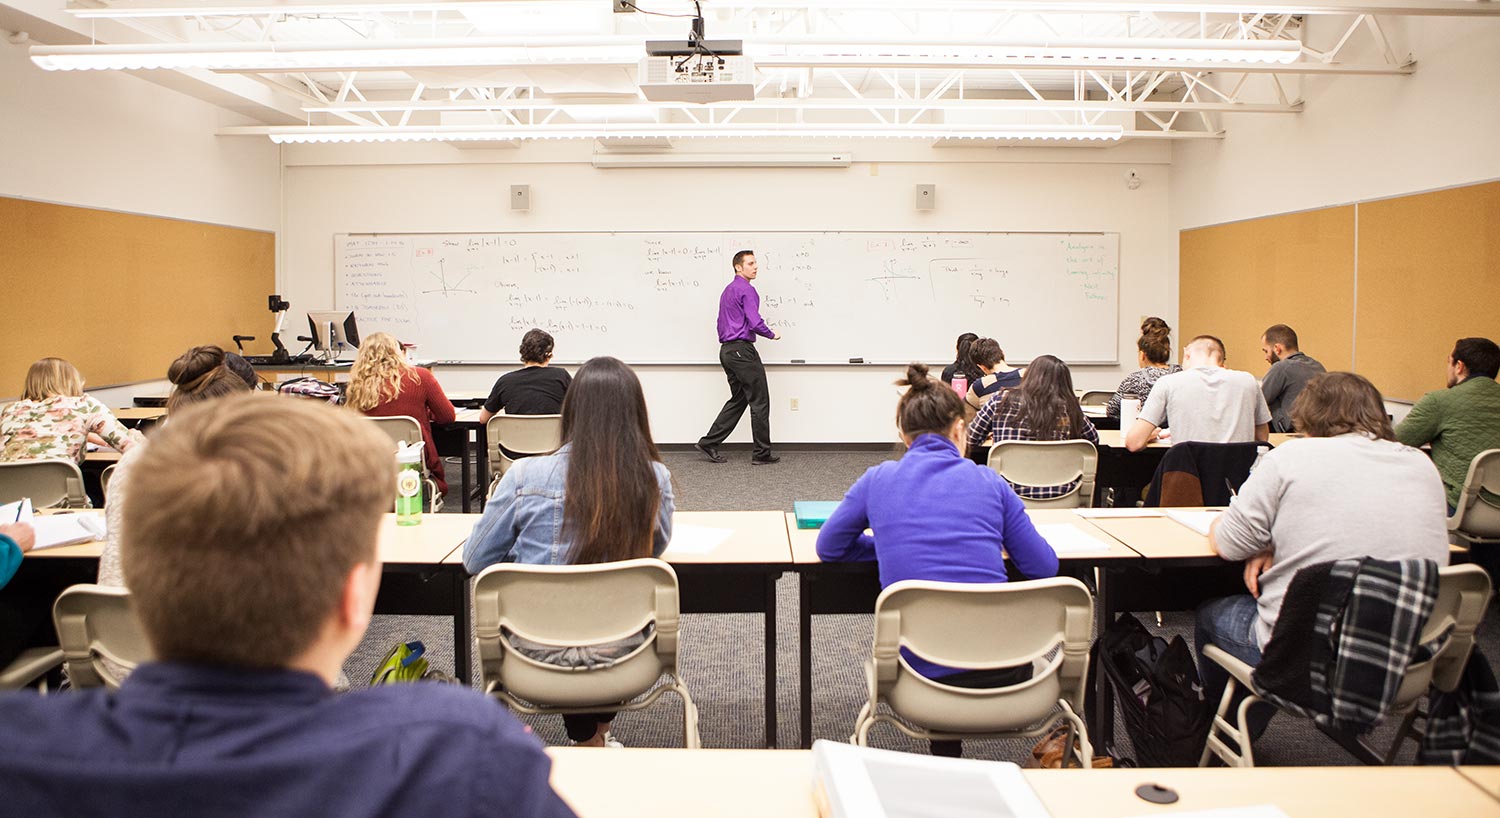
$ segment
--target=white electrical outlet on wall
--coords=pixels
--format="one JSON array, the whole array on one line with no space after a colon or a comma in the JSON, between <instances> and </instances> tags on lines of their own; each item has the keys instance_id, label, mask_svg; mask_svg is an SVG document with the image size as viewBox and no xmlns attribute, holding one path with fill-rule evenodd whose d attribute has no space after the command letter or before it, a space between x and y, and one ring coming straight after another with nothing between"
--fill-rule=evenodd
<instances>
[{"instance_id":1,"label":"white electrical outlet on wall","mask_svg":"<svg viewBox=\"0 0 1500 818\"><path fill-rule=\"evenodd\" d=\"M799 403L799 399L794 397L790 399L790 411L799 411L800 407Z\"/></svg>"}]
</instances>

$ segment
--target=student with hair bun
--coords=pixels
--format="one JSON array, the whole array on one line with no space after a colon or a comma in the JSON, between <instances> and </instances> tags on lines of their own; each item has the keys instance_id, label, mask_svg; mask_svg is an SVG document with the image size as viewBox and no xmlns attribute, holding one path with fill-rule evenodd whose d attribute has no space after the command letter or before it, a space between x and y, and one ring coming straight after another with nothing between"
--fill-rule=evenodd
<instances>
[{"instance_id":1,"label":"student with hair bun","mask_svg":"<svg viewBox=\"0 0 1500 818\"><path fill-rule=\"evenodd\" d=\"M930 377L925 365L912 363L898 385L909 387L897 405L897 425L908 450L900 460L878 464L857 480L818 534L817 553L824 562L877 560L882 588L907 579L991 584L1008 580L1004 558L1007 553L1026 578L1054 577L1058 568L1057 554L1033 526L1019 497L999 474L964 457L964 402L950 389ZM973 688L1009 686L1031 677L1031 667L962 670L929 663L903 649L904 657L914 670L945 685ZM962 748L959 741L934 741L933 754L958 756Z\"/></svg>"},{"instance_id":2,"label":"student with hair bun","mask_svg":"<svg viewBox=\"0 0 1500 818\"><path fill-rule=\"evenodd\" d=\"M1105 406L1108 417L1119 418L1121 402L1126 399L1138 399L1143 406L1157 380L1166 375L1181 371L1181 367L1170 362L1172 351L1170 339L1171 327L1161 318L1152 316L1144 319L1141 325L1141 334L1137 342L1139 368L1126 376Z\"/></svg>"},{"instance_id":3,"label":"student with hair bun","mask_svg":"<svg viewBox=\"0 0 1500 818\"><path fill-rule=\"evenodd\" d=\"M192 404L250 390L251 386L243 376L231 368L228 355L222 348L214 345L205 345L191 348L172 362L168 370L168 381L174 386L167 400L168 414Z\"/></svg>"}]
</instances>

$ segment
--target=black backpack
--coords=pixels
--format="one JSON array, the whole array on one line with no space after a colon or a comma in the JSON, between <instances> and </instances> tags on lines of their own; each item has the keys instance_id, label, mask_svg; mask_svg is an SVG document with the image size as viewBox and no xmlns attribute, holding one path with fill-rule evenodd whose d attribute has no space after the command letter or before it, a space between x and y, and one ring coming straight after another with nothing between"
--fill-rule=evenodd
<instances>
[{"instance_id":1,"label":"black backpack","mask_svg":"<svg viewBox=\"0 0 1500 818\"><path fill-rule=\"evenodd\" d=\"M1109 681L1140 767L1196 766L1201 755L1212 716L1192 654L1192 650L1180 635L1170 641L1150 633L1134 616L1122 613L1095 644L1091 669L1102 668Z\"/></svg>"}]
</instances>

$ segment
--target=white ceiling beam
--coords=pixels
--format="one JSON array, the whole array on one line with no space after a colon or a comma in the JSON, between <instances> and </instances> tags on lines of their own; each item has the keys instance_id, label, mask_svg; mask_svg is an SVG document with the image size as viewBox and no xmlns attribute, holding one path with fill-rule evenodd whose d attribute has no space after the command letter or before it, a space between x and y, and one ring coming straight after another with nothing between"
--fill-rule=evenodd
<instances>
[{"instance_id":1,"label":"white ceiling beam","mask_svg":"<svg viewBox=\"0 0 1500 818\"><path fill-rule=\"evenodd\" d=\"M1089 13L1112 14L1150 12L1260 13L1267 14L1370 14L1409 16L1500 16L1500 4L1488 0L1234 0L936 0L923 8L928 11L971 11ZM256 16L269 14L334 14L354 11L399 12L462 12L467 9L539 6L537 0L308 0L282 0L260 3L237 0L204 0L194 3L116 2L104 7L76 7L67 11L81 18L142 17ZM714 0L713 8L725 10L851 11L864 10L911 11L909 0ZM681 0L652 0L652 10L693 11L692 3ZM548 0L546 5L596 8L601 0Z\"/></svg>"},{"instance_id":2,"label":"white ceiling beam","mask_svg":"<svg viewBox=\"0 0 1500 818\"><path fill-rule=\"evenodd\" d=\"M534 110L586 108L605 115L611 106L631 111L646 106L666 109L691 109L718 108L760 110L796 110L855 111L876 108L886 110L950 110L1008 112L1056 110L1065 111L1194 111L1248 113L1297 113L1303 110L1303 103L1279 104L1104 100L1030 100L948 99L902 100L870 98L832 100L765 98L753 102L739 101L711 103L661 102L643 103L639 101L599 103L561 100L425 101L377 101L337 104L308 104L301 109L306 113L446 112L500 110Z\"/></svg>"}]
</instances>

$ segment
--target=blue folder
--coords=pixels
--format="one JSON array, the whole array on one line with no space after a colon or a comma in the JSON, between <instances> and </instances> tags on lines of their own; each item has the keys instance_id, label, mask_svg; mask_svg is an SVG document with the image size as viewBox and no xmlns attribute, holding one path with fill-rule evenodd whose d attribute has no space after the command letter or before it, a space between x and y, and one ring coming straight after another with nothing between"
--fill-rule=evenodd
<instances>
[{"instance_id":1,"label":"blue folder","mask_svg":"<svg viewBox=\"0 0 1500 818\"><path fill-rule=\"evenodd\" d=\"M794 513L798 529L820 529L839 504L837 501L794 501Z\"/></svg>"}]
</instances>

